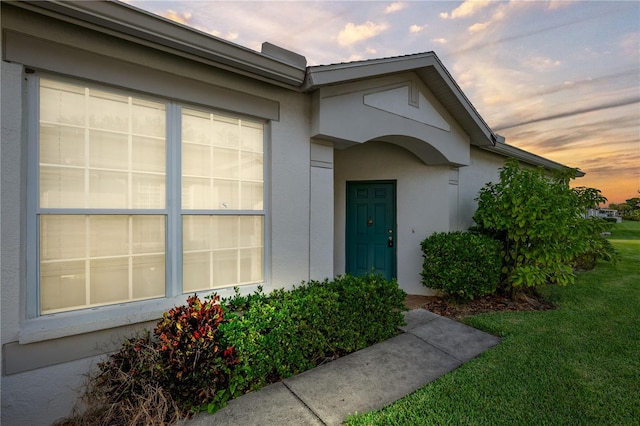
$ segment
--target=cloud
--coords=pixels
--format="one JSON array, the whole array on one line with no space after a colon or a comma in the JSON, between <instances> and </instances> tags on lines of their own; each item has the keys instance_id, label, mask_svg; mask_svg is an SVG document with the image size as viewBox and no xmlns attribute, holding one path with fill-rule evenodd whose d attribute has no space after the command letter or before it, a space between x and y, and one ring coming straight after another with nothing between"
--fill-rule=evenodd
<instances>
[{"instance_id":1,"label":"cloud","mask_svg":"<svg viewBox=\"0 0 640 426\"><path fill-rule=\"evenodd\" d=\"M194 25L193 28L216 37L225 39L230 41L234 41L235 40L239 37L239 33L236 31L230 31L226 33L223 33L219 31L215 30L211 30L204 27L198 25Z\"/></svg>"},{"instance_id":2,"label":"cloud","mask_svg":"<svg viewBox=\"0 0 640 426\"><path fill-rule=\"evenodd\" d=\"M384 12L385 14L389 14L397 12L405 8L406 6L407 5L403 2L395 2L385 8Z\"/></svg>"},{"instance_id":3,"label":"cloud","mask_svg":"<svg viewBox=\"0 0 640 426\"><path fill-rule=\"evenodd\" d=\"M545 87L531 94L531 96L540 96L552 94L568 90L574 90L580 88L585 88L599 86L609 86L620 80L624 80L630 78L634 79L632 84L637 86L640 83L638 75L638 68L624 70L617 73L608 74L596 77L590 77L585 79L574 81L566 81L560 84Z\"/></svg>"},{"instance_id":4,"label":"cloud","mask_svg":"<svg viewBox=\"0 0 640 426\"><path fill-rule=\"evenodd\" d=\"M431 41L438 44L446 44L448 42L447 39L443 38L439 38L435 39L432 39Z\"/></svg>"},{"instance_id":5,"label":"cloud","mask_svg":"<svg viewBox=\"0 0 640 426\"><path fill-rule=\"evenodd\" d=\"M429 26L427 25L423 25L421 26L419 25L414 24L410 26L409 29L411 33L417 33L421 32Z\"/></svg>"},{"instance_id":6,"label":"cloud","mask_svg":"<svg viewBox=\"0 0 640 426\"><path fill-rule=\"evenodd\" d=\"M573 2L574 4L574 0L550 0L548 3L548 9L551 10L555 10L563 8L572 5Z\"/></svg>"},{"instance_id":7,"label":"cloud","mask_svg":"<svg viewBox=\"0 0 640 426\"><path fill-rule=\"evenodd\" d=\"M385 31L388 27L387 23L380 24L376 24L370 21L368 21L363 24L359 25L350 22L346 24L343 30L339 32L337 39L340 46L347 46L372 38Z\"/></svg>"},{"instance_id":8,"label":"cloud","mask_svg":"<svg viewBox=\"0 0 640 426\"><path fill-rule=\"evenodd\" d=\"M169 9L160 13L160 15L175 22L185 25L190 25L190 22L193 15L189 12L179 12Z\"/></svg>"},{"instance_id":9,"label":"cloud","mask_svg":"<svg viewBox=\"0 0 640 426\"><path fill-rule=\"evenodd\" d=\"M471 34L483 31L497 22L501 21L507 16L506 11L508 8L517 7L521 7L521 3L515 3L501 3L498 7L493 13L491 17L488 21L474 24L467 29Z\"/></svg>"},{"instance_id":10,"label":"cloud","mask_svg":"<svg viewBox=\"0 0 640 426\"><path fill-rule=\"evenodd\" d=\"M616 9L612 9L604 12L600 11L587 16L582 16L574 20L561 22L557 24L542 27L490 41L481 40L480 42L473 42L455 51L450 52L451 55L458 55L486 48L494 48L500 44L517 40L577 25L593 20L597 20L609 15L617 13ZM509 8L520 7L533 7L538 5L538 2L532 1L519 1L501 5L502 8L511 7ZM491 26L496 21L490 20L483 23L476 23L468 28L469 33L477 33ZM635 41L636 47L638 44L638 34L630 34L631 47ZM502 14L495 14L496 18ZM630 44L623 44L624 47ZM633 55L634 51L629 51Z\"/></svg>"},{"instance_id":11,"label":"cloud","mask_svg":"<svg viewBox=\"0 0 640 426\"><path fill-rule=\"evenodd\" d=\"M473 25L468 28L468 31L473 34L484 30L490 26L491 24L491 22L487 22L483 23L477 23Z\"/></svg>"},{"instance_id":12,"label":"cloud","mask_svg":"<svg viewBox=\"0 0 640 426\"><path fill-rule=\"evenodd\" d=\"M491 0L466 0L459 6L450 13L445 12L440 14L441 19L448 19L467 18L471 17L479 11L483 9L490 4L491 4Z\"/></svg>"},{"instance_id":13,"label":"cloud","mask_svg":"<svg viewBox=\"0 0 640 426\"><path fill-rule=\"evenodd\" d=\"M621 99L604 103L599 105L575 109L571 111L567 111L563 112L530 119L524 121L504 124L496 127L494 130L499 131L525 125L558 119L602 110L640 103L640 96L634 96L625 99Z\"/></svg>"},{"instance_id":14,"label":"cloud","mask_svg":"<svg viewBox=\"0 0 640 426\"><path fill-rule=\"evenodd\" d=\"M624 35L620 43L623 53L628 56L637 58L640 54L640 33L636 32L637 33L632 33Z\"/></svg>"},{"instance_id":15,"label":"cloud","mask_svg":"<svg viewBox=\"0 0 640 426\"><path fill-rule=\"evenodd\" d=\"M526 58L528 59L523 62L523 66L529 69L539 72L549 71L551 69L558 67L562 63L558 60L554 60L550 58L537 56Z\"/></svg>"},{"instance_id":16,"label":"cloud","mask_svg":"<svg viewBox=\"0 0 640 426\"><path fill-rule=\"evenodd\" d=\"M508 143L566 165L578 167L588 175L573 182L572 186L585 186L599 188L611 203L629 198L631 193L640 187L640 145L638 141L637 121L638 117L637 110L634 106L630 106L621 111L617 110L609 114L594 114L576 119L568 118L556 126L534 125L521 127L508 130L504 133Z\"/></svg>"},{"instance_id":17,"label":"cloud","mask_svg":"<svg viewBox=\"0 0 640 426\"><path fill-rule=\"evenodd\" d=\"M178 23L189 26L197 30L213 36L231 41L235 40L239 37L239 33L236 31L229 31L226 33L217 30L213 30L193 22L194 18L193 14L190 12L178 12L172 9L168 9L159 13L159 15Z\"/></svg>"}]
</instances>

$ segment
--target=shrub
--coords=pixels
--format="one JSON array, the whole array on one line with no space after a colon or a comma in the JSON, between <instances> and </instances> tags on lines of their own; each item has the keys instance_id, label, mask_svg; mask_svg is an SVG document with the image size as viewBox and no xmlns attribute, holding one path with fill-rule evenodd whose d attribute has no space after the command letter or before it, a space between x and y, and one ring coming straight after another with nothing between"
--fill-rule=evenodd
<instances>
[{"instance_id":1,"label":"shrub","mask_svg":"<svg viewBox=\"0 0 640 426\"><path fill-rule=\"evenodd\" d=\"M186 305L176 307L165 313L154 331L155 341L149 336L129 339L124 342L120 350L108 356L104 362L99 363L97 373L89 377L89 385L84 397L85 412L69 420L67 424L81 425L92 424L165 425L199 411L205 403L211 411L223 406L232 395L229 389L229 375L237 361L235 349L224 344L219 328L223 321L223 311L216 296L204 303L196 296L190 296Z\"/></svg>"},{"instance_id":2,"label":"shrub","mask_svg":"<svg viewBox=\"0 0 640 426\"><path fill-rule=\"evenodd\" d=\"M213 412L225 405L228 400L313 367L331 358L360 349L394 335L404 320L400 310L404 308L404 294L395 281L388 281L378 276L369 275L365 277L347 276L324 282L311 281L289 291L277 290L268 295L262 294L262 288L250 296L240 296L239 292L226 300L227 306L220 306L217 294L203 302L196 296L188 297L186 305L176 307L165 313L154 330L155 340L148 336L125 341L121 349L98 365L98 372L91 377L85 400L87 408L83 414L67 420L68 425L98 424L165 425L203 409Z\"/></svg>"},{"instance_id":3,"label":"shrub","mask_svg":"<svg viewBox=\"0 0 640 426\"><path fill-rule=\"evenodd\" d=\"M461 232L453 232L449 233L435 233L420 243L424 259L422 275L422 283L430 288L441 290L447 294L462 299L469 300L495 292L500 279L501 261L500 251L501 243L487 236Z\"/></svg>"},{"instance_id":4,"label":"shrub","mask_svg":"<svg viewBox=\"0 0 640 426\"><path fill-rule=\"evenodd\" d=\"M245 295L240 294L240 287L233 287L234 295L226 298L220 298L220 306L227 312L233 313L246 310L251 304L259 300L264 301L268 299L268 295L264 294L262 286L258 286L256 292ZM215 297L215 293L213 296L206 296L206 298Z\"/></svg>"},{"instance_id":5,"label":"shrub","mask_svg":"<svg viewBox=\"0 0 640 426\"><path fill-rule=\"evenodd\" d=\"M364 276L358 277L351 275L340 276L324 284L338 294L339 308L333 321L329 318L325 318L327 332L336 349L342 352L352 352L389 338L395 334L404 321L401 311L406 310L404 303L406 293L398 287L396 279L390 281L379 275L371 273Z\"/></svg>"},{"instance_id":6,"label":"shrub","mask_svg":"<svg viewBox=\"0 0 640 426\"><path fill-rule=\"evenodd\" d=\"M203 304L197 296L192 296L187 299L187 305L178 306L164 313L154 332L159 339L159 352L162 358L162 366L164 370L164 384L183 410L196 411L201 405L212 402L218 406L223 406L230 396L227 390L231 367L237 362L235 349L222 343L218 329L223 320L224 311L219 304L217 295Z\"/></svg>"},{"instance_id":7,"label":"shrub","mask_svg":"<svg viewBox=\"0 0 640 426\"><path fill-rule=\"evenodd\" d=\"M388 281L378 276L355 277L349 275L330 281L311 281L290 291L276 290L266 298L254 298L242 315L231 314L228 321L220 327L228 340L237 350L239 362L233 372L231 384L235 393L240 394L280 380L311 368L327 360L359 349L393 336L404 320L400 310L404 308L405 292L399 289L396 281Z\"/></svg>"},{"instance_id":8,"label":"shrub","mask_svg":"<svg viewBox=\"0 0 640 426\"><path fill-rule=\"evenodd\" d=\"M619 256L615 249L608 239L601 235L595 235L586 241L586 249L575 257L572 263L573 268L579 271L586 271L594 269L599 259L616 263Z\"/></svg>"},{"instance_id":9,"label":"shrub","mask_svg":"<svg viewBox=\"0 0 640 426\"><path fill-rule=\"evenodd\" d=\"M542 168L534 170L522 169L516 160L510 159L501 170L499 183L488 183L481 190L478 197L478 208L473 217L479 231L500 240L503 244L501 253L503 258L502 281L504 289L512 293L523 288L540 286L548 283L564 285L574 282L572 265L577 257L596 249L596 256L607 255L606 251L599 250L598 241L604 220L592 221L583 218L584 211L606 201L599 190L591 188L569 188L569 181L576 176L576 169L566 169L548 176Z\"/></svg>"},{"instance_id":10,"label":"shrub","mask_svg":"<svg viewBox=\"0 0 640 426\"><path fill-rule=\"evenodd\" d=\"M328 316L336 305L335 296L327 293L321 298L318 291L304 295L300 290L288 292L279 290L272 293L267 300L255 299L240 316L230 315L230 320L222 328L228 341L232 343L237 350L240 363L234 370L232 380L233 392L239 394L256 389L314 367L315 362L323 353L325 341L320 329L313 325L314 317L325 312Z\"/></svg>"}]
</instances>

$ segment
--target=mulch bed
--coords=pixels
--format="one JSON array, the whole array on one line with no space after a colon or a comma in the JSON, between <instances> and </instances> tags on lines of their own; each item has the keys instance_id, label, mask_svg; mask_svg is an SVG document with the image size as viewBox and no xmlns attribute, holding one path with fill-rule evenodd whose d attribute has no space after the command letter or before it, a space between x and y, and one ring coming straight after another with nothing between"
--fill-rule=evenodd
<instances>
[{"instance_id":1,"label":"mulch bed","mask_svg":"<svg viewBox=\"0 0 640 426\"><path fill-rule=\"evenodd\" d=\"M459 321L467 316L491 312L522 311L541 311L554 309L553 304L548 301L542 296L536 293L529 294L518 294L511 298L505 295L491 295L483 297L464 303L455 300L450 298L439 296L426 296L408 295L405 301L405 303L409 309L423 308L436 314Z\"/></svg>"}]
</instances>

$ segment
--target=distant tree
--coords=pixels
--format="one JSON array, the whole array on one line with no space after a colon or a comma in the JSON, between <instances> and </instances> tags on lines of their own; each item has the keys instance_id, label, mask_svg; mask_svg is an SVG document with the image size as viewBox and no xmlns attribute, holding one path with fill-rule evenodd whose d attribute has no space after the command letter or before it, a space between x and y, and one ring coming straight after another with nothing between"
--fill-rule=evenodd
<instances>
[{"instance_id":1,"label":"distant tree","mask_svg":"<svg viewBox=\"0 0 640 426\"><path fill-rule=\"evenodd\" d=\"M625 216L629 214L632 211L631 206L625 203L621 203L616 205L617 206L616 210L618 210L622 216Z\"/></svg>"},{"instance_id":2,"label":"distant tree","mask_svg":"<svg viewBox=\"0 0 640 426\"><path fill-rule=\"evenodd\" d=\"M636 197L625 200L625 204L627 205L631 208L629 209L632 210L640 209L640 197Z\"/></svg>"},{"instance_id":3,"label":"distant tree","mask_svg":"<svg viewBox=\"0 0 640 426\"><path fill-rule=\"evenodd\" d=\"M588 253L596 253L597 257L610 258L614 255L608 241L604 241L600 234L611 226L601 218L584 218L585 211L607 201L598 189L581 187L571 189L568 182L576 176L577 169L565 169L550 176L541 168L534 170L521 168L517 160L510 159L501 170L499 183L487 183L480 191L477 198L478 208L473 217L479 232L489 235L502 242L502 289L511 293L530 287L551 283L566 285L574 282L573 267L576 259Z\"/></svg>"}]
</instances>

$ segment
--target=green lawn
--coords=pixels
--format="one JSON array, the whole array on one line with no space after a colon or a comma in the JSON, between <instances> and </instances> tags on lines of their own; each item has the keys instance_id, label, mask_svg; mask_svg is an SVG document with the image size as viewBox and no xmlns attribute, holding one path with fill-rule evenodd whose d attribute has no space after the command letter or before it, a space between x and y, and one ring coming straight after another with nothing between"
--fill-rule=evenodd
<instances>
[{"instance_id":1,"label":"green lawn","mask_svg":"<svg viewBox=\"0 0 640 426\"><path fill-rule=\"evenodd\" d=\"M502 336L503 342L474 360L382 410L351 417L347 425L636 425L640 425L640 222L622 222L612 232L611 241L621 254L621 259L617 264L599 263L595 270L580 274L573 286L544 288L543 292L558 305L557 310L541 312L484 314L468 318L468 325Z\"/></svg>"}]
</instances>

